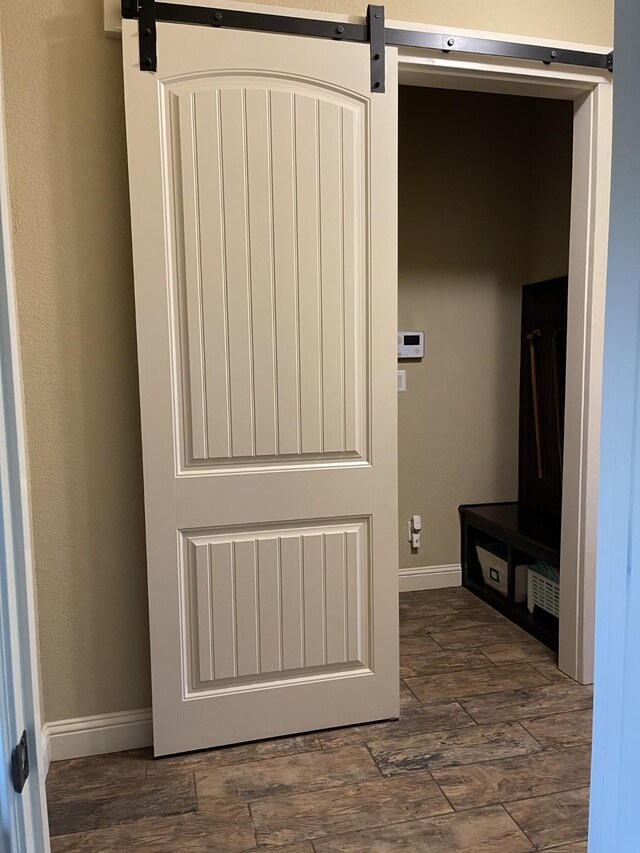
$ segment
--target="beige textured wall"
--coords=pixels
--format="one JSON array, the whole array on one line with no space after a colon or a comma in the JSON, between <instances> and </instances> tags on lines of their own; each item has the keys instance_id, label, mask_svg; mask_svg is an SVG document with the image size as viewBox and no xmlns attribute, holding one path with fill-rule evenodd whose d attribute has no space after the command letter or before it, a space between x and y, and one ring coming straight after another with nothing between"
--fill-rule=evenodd
<instances>
[{"instance_id":1,"label":"beige textured wall","mask_svg":"<svg viewBox=\"0 0 640 853\"><path fill-rule=\"evenodd\" d=\"M147 706L150 702L139 425L123 113L120 44L102 36L102 0L3 0L0 5L16 268L22 345L34 529L44 714L47 721ZM612 0L486 0L395 0L386 4L389 17L605 44L612 39ZM349 0L285 0L286 6L361 14L366 4Z\"/></svg>"},{"instance_id":2,"label":"beige textured wall","mask_svg":"<svg viewBox=\"0 0 640 853\"><path fill-rule=\"evenodd\" d=\"M101 3L96 0L1 0L1 11L10 182L33 515L44 716L48 721L149 705L149 675L140 440L120 44L102 36Z\"/></svg>"},{"instance_id":3,"label":"beige textured wall","mask_svg":"<svg viewBox=\"0 0 640 853\"><path fill-rule=\"evenodd\" d=\"M440 25L452 29L456 27L515 34L608 46L613 40L613 0L427 0L385 0L386 18ZM344 13L362 16L367 5L366 0L279 0L278 5L292 8L313 9L329 13ZM263 5L271 5L270 0L254 0Z\"/></svg>"},{"instance_id":4,"label":"beige textured wall","mask_svg":"<svg viewBox=\"0 0 640 853\"><path fill-rule=\"evenodd\" d=\"M425 360L401 363L407 371L407 392L399 394L399 523L401 568L458 564L460 551L457 507L461 504L517 499L518 408L521 287L526 283L567 273L571 169L572 107L566 102L461 92L401 87L399 117L399 329L425 329ZM415 513L423 515L422 547L412 553L407 537L407 520Z\"/></svg>"}]
</instances>

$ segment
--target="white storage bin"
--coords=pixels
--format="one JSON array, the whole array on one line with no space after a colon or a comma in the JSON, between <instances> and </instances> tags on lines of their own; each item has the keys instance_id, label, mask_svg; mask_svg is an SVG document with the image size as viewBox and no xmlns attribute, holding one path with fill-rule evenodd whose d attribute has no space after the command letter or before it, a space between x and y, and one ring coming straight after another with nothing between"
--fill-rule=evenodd
<instances>
[{"instance_id":1,"label":"white storage bin","mask_svg":"<svg viewBox=\"0 0 640 853\"><path fill-rule=\"evenodd\" d=\"M492 546L484 547L476 545L477 554L481 565L485 583L506 597L508 593L508 562L488 549ZM515 570L515 601L521 603L527 600L527 579L528 565L518 565Z\"/></svg>"},{"instance_id":2,"label":"white storage bin","mask_svg":"<svg viewBox=\"0 0 640 853\"><path fill-rule=\"evenodd\" d=\"M554 616L559 618L560 610L560 585L552 579L543 576L534 569L530 567L528 570L528 582L527 599L529 612L533 613L535 605Z\"/></svg>"}]
</instances>

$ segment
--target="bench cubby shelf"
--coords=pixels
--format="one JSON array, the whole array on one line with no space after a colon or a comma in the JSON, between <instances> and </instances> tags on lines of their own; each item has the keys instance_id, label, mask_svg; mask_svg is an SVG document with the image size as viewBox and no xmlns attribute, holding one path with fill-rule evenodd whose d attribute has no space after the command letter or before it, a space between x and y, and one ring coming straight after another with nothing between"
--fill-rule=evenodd
<instances>
[{"instance_id":1,"label":"bench cubby shelf","mask_svg":"<svg viewBox=\"0 0 640 853\"><path fill-rule=\"evenodd\" d=\"M558 650L558 619L537 608L530 614L526 602L519 603L515 601L515 570L517 565L528 564L541 560L559 567L560 553L560 524L534 511L524 508L516 502L467 505L460 505L462 585L554 651ZM499 543L508 565L508 595L504 596L485 584L475 545Z\"/></svg>"}]
</instances>

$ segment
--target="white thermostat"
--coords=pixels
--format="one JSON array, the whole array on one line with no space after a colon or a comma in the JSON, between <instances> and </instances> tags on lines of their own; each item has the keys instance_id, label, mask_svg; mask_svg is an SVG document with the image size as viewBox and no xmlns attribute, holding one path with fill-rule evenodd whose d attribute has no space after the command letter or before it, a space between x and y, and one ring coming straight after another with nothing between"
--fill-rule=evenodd
<instances>
[{"instance_id":1,"label":"white thermostat","mask_svg":"<svg viewBox=\"0 0 640 853\"><path fill-rule=\"evenodd\" d=\"M397 355L398 359L420 358L424 357L424 331L399 331L397 337Z\"/></svg>"}]
</instances>

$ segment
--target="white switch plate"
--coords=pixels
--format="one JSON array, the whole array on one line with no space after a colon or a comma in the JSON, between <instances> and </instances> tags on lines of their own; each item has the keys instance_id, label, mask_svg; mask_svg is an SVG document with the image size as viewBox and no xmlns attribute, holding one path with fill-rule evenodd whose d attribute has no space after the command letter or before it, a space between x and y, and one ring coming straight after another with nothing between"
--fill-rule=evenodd
<instances>
[{"instance_id":1,"label":"white switch plate","mask_svg":"<svg viewBox=\"0 0 640 853\"><path fill-rule=\"evenodd\" d=\"M397 370L397 388L398 392L406 392L406 370Z\"/></svg>"}]
</instances>

